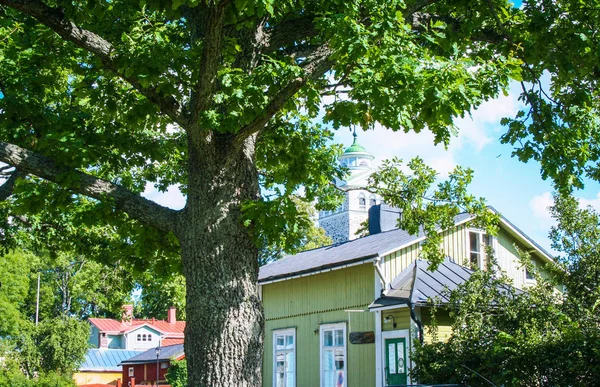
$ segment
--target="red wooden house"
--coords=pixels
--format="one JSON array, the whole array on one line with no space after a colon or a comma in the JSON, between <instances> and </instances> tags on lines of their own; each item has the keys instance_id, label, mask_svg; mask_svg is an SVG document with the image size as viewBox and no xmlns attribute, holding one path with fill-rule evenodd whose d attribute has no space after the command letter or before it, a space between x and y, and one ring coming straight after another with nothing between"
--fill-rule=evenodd
<instances>
[{"instance_id":1,"label":"red wooden house","mask_svg":"<svg viewBox=\"0 0 600 387\"><path fill-rule=\"evenodd\" d=\"M122 374L123 387L138 385L157 385L157 367L158 369L158 385L167 385L165 376L170 366L171 361L185 359L183 343L174 345L153 348L120 363L123 369Z\"/></svg>"}]
</instances>

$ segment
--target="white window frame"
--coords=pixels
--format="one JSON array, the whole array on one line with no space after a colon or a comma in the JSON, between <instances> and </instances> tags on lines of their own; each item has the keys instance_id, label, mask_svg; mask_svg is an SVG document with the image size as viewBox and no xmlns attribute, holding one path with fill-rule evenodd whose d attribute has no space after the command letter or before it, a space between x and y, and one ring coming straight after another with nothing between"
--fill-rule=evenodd
<instances>
[{"instance_id":1,"label":"white window frame","mask_svg":"<svg viewBox=\"0 0 600 387\"><path fill-rule=\"evenodd\" d=\"M533 273L531 274L532 278L528 278L527 275L527 271L528 273L527 267L523 267L523 280L525 284L534 284L536 283L535 272L537 270L537 266L535 262L531 258L531 264L533 265L533 269L534 269Z\"/></svg>"},{"instance_id":2,"label":"white window frame","mask_svg":"<svg viewBox=\"0 0 600 387\"><path fill-rule=\"evenodd\" d=\"M478 254L477 269L482 270L484 269L485 253L484 237L486 236L485 231L478 229L468 229L468 247L467 245L468 253L468 260L470 267L472 262L471 259L471 255L473 252L471 249L471 233L476 234L477 236L477 241L479 248Z\"/></svg>"},{"instance_id":3,"label":"white window frame","mask_svg":"<svg viewBox=\"0 0 600 387\"><path fill-rule=\"evenodd\" d=\"M324 331L335 330L343 329L344 345L344 383L344 387L348 387L348 358L347 354L348 346L347 330L346 323L342 322L343 323L326 324L322 324L319 329L320 355L320 386L323 387L324 385L324 366L323 362L324 344Z\"/></svg>"},{"instance_id":4,"label":"white window frame","mask_svg":"<svg viewBox=\"0 0 600 387\"><path fill-rule=\"evenodd\" d=\"M134 367L128 367L128 377L134 377Z\"/></svg>"},{"instance_id":5,"label":"white window frame","mask_svg":"<svg viewBox=\"0 0 600 387\"><path fill-rule=\"evenodd\" d=\"M273 331L273 370L272 374L273 378L273 387L277 387L277 336L286 335L292 335L294 342L293 354L294 362L293 368L294 382L294 386L298 385L297 384L297 354L296 347L297 349L296 332L296 328L289 328L285 329L279 329Z\"/></svg>"}]
</instances>

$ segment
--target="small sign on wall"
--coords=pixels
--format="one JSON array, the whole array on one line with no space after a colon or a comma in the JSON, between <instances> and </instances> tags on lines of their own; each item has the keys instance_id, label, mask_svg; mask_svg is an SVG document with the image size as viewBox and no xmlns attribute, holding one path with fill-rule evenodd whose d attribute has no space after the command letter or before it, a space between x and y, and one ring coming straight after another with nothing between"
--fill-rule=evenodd
<instances>
[{"instance_id":1,"label":"small sign on wall","mask_svg":"<svg viewBox=\"0 0 600 387\"><path fill-rule=\"evenodd\" d=\"M364 332L351 332L349 336L350 343L353 344L367 344L374 343L375 341L375 335L373 331L368 331Z\"/></svg>"}]
</instances>

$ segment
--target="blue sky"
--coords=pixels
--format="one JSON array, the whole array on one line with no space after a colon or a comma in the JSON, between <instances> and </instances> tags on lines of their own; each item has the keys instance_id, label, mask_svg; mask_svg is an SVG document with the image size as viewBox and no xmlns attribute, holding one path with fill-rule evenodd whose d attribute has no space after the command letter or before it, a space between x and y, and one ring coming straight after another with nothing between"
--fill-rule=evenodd
<instances>
[{"instance_id":1,"label":"blue sky","mask_svg":"<svg viewBox=\"0 0 600 387\"><path fill-rule=\"evenodd\" d=\"M548 232L553 222L547 210L548 206L552 204L552 186L550 181L541 180L539 164L535 162L523 163L511 156L512 146L500 144L499 138L505 129L499 124L501 117L514 115L521 105L518 99L518 88L515 84L508 95L485 103L468 118L462 119L457 122L460 129L458 136L452 140L448 149L433 146L433 137L430 133L413 134L396 133L378 127L372 131L358 132L359 143L376 156L378 161L394 156L398 156L406 161L415 156L420 156L443 176L449 172L457 165L472 168L475 172L470 191L477 196L483 196L493 206L527 234L551 252ZM575 192L581 203L600 209L600 183L588 181L584 190ZM346 145L352 143L352 133L347 129L336 132L336 141Z\"/></svg>"}]
</instances>

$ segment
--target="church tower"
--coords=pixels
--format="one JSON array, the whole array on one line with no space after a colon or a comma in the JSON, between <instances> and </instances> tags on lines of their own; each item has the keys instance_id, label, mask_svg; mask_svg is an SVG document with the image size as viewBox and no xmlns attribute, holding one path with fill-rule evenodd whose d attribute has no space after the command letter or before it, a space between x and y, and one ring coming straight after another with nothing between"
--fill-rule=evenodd
<instances>
[{"instance_id":1,"label":"church tower","mask_svg":"<svg viewBox=\"0 0 600 387\"><path fill-rule=\"evenodd\" d=\"M335 185L344 192L345 199L342 205L334 211L320 211L319 216L319 224L332 239L335 244L358 238L357 232L368 218L369 207L382 203L380 197L367 191L368 179L374 171L372 164L374 156L358 143L355 131L353 144L345 150L337 160L350 171L345 180L336 180Z\"/></svg>"}]
</instances>

